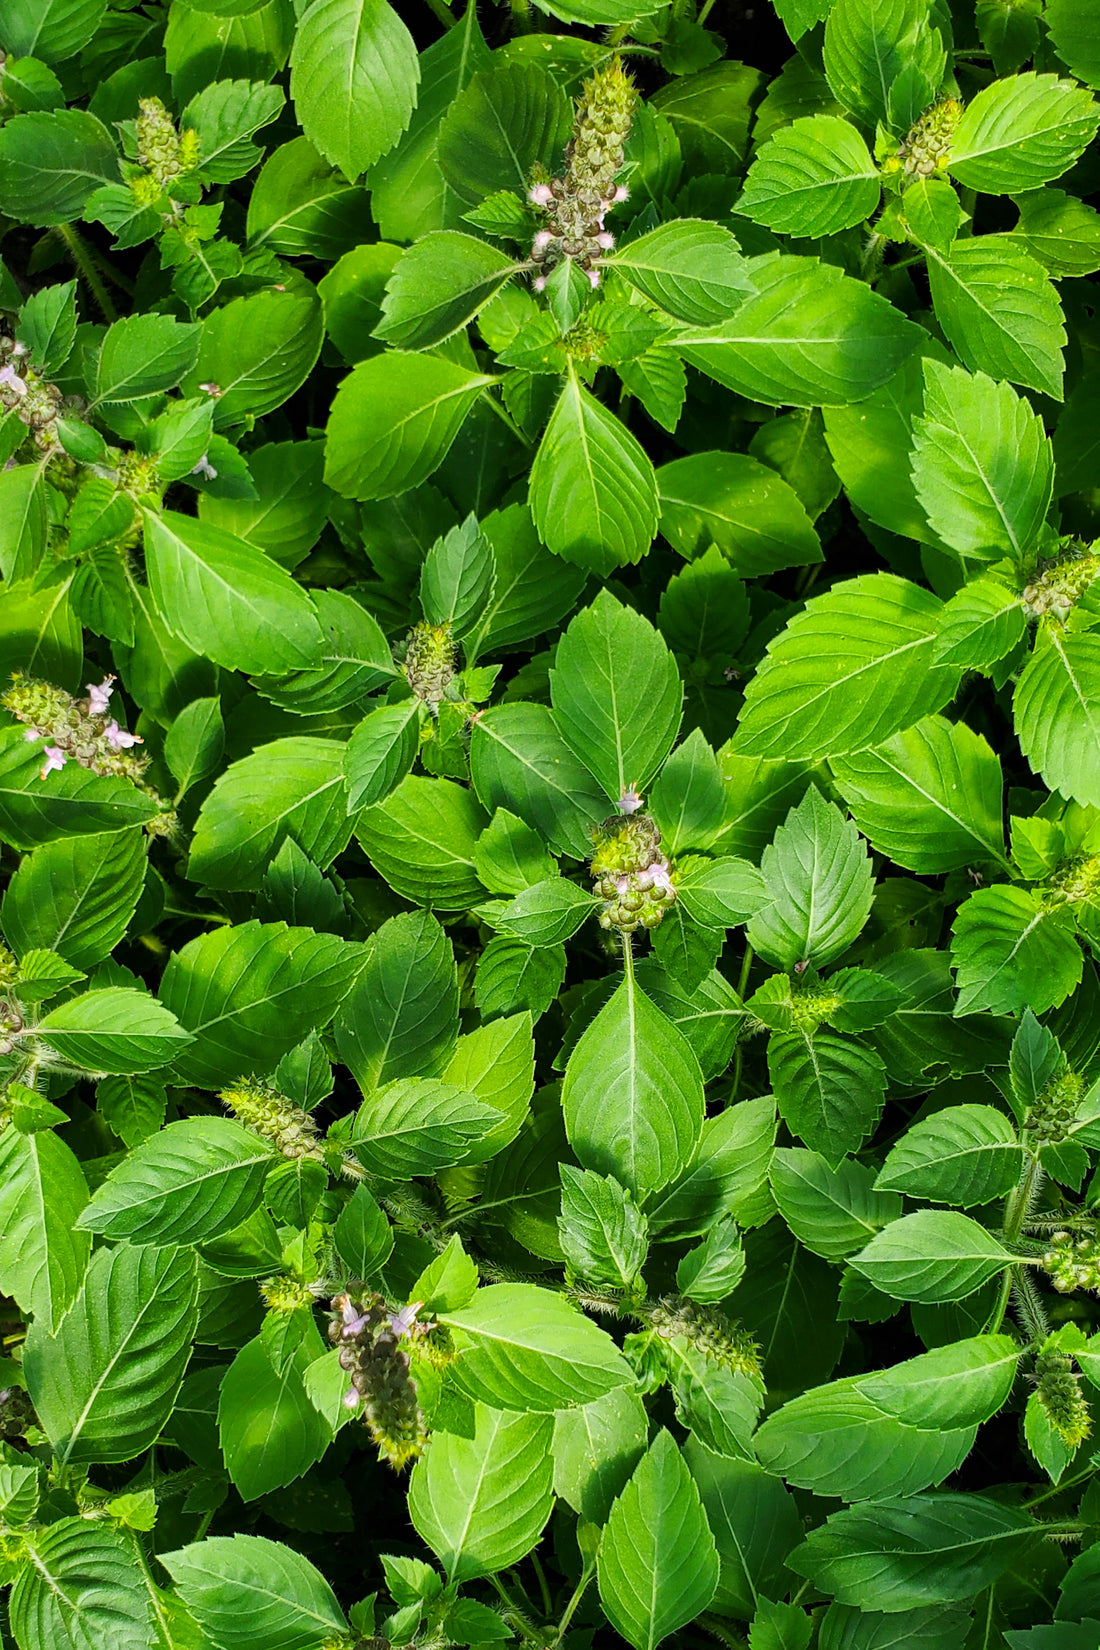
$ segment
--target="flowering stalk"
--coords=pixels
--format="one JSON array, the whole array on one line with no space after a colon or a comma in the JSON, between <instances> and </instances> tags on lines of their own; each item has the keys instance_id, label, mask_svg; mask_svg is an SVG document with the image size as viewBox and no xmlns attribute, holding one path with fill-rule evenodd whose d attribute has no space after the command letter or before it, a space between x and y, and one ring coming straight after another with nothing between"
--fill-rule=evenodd
<instances>
[{"instance_id":1,"label":"flowering stalk","mask_svg":"<svg viewBox=\"0 0 1100 1650\"><path fill-rule=\"evenodd\" d=\"M221 1092L218 1097L238 1121L275 1145L289 1159L308 1159L326 1164L326 1157L318 1137L317 1125L311 1116L273 1088L255 1079L241 1082Z\"/></svg>"},{"instance_id":2,"label":"flowering stalk","mask_svg":"<svg viewBox=\"0 0 1100 1650\"><path fill-rule=\"evenodd\" d=\"M332 1297L333 1315L328 1332L330 1340L339 1347L339 1362L352 1381L344 1400L347 1408L363 1410L363 1417L382 1457L398 1470L421 1454L427 1439L427 1422L419 1406L416 1384L411 1375L409 1356L400 1341L426 1335L428 1326L416 1322L419 1302L391 1315L380 1295L369 1293L358 1300L346 1293Z\"/></svg>"},{"instance_id":3,"label":"flowering stalk","mask_svg":"<svg viewBox=\"0 0 1100 1650\"><path fill-rule=\"evenodd\" d=\"M536 233L530 250L533 263L551 268L569 257L585 272L593 289L600 284L599 257L614 246L614 238L605 228L605 214L611 206L627 198L627 190L614 184L622 167L624 145L630 130L636 98L633 84L617 58L588 78L578 99L572 137L565 151L565 171L562 177L533 183L528 199L547 213L547 225ZM537 291L545 289L547 273L539 273L533 282Z\"/></svg>"},{"instance_id":4,"label":"flowering stalk","mask_svg":"<svg viewBox=\"0 0 1100 1650\"><path fill-rule=\"evenodd\" d=\"M51 455L59 449L60 444L57 432L57 421L64 408L64 397L57 387L40 376L28 358L26 346L8 337L0 337L0 407L6 413L14 412L31 434L35 445L42 454Z\"/></svg>"},{"instance_id":5,"label":"flowering stalk","mask_svg":"<svg viewBox=\"0 0 1100 1650\"><path fill-rule=\"evenodd\" d=\"M620 815L611 817L592 833L596 846L590 864L595 892L604 902L598 921L604 929L616 928L628 935L638 927L655 928L676 899L669 859L660 851L661 833L654 820L642 810L644 801L631 786L619 801Z\"/></svg>"}]
</instances>

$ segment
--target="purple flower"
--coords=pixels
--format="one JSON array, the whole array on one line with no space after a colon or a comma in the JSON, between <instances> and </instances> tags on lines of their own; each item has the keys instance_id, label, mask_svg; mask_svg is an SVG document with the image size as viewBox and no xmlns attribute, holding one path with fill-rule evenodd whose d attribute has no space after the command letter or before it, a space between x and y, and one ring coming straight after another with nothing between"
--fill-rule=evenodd
<instances>
[{"instance_id":1,"label":"purple flower","mask_svg":"<svg viewBox=\"0 0 1100 1650\"><path fill-rule=\"evenodd\" d=\"M627 815L632 814L644 806L645 799L637 791L632 781L621 795L616 804L620 812Z\"/></svg>"},{"instance_id":2,"label":"purple flower","mask_svg":"<svg viewBox=\"0 0 1100 1650\"><path fill-rule=\"evenodd\" d=\"M45 746L44 753L46 759L40 771L40 777L44 780L49 772L62 769L65 764L65 754L58 746Z\"/></svg>"},{"instance_id":3,"label":"purple flower","mask_svg":"<svg viewBox=\"0 0 1100 1650\"><path fill-rule=\"evenodd\" d=\"M215 480L219 471L210 463L208 455L203 455L191 471L191 475L198 475L207 480Z\"/></svg>"},{"instance_id":4,"label":"purple flower","mask_svg":"<svg viewBox=\"0 0 1100 1650\"><path fill-rule=\"evenodd\" d=\"M27 384L16 372L14 368L10 363L6 363L0 370L0 384L10 389L18 396L23 397L27 392Z\"/></svg>"},{"instance_id":5,"label":"purple flower","mask_svg":"<svg viewBox=\"0 0 1100 1650\"><path fill-rule=\"evenodd\" d=\"M108 709L113 690L114 675L110 675L99 684L86 684L88 696L89 714L94 715L105 715Z\"/></svg>"},{"instance_id":6,"label":"purple flower","mask_svg":"<svg viewBox=\"0 0 1100 1650\"><path fill-rule=\"evenodd\" d=\"M25 731L24 737L26 741L31 742L43 737L45 737L40 731L32 727L28 727Z\"/></svg>"},{"instance_id":7,"label":"purple flower","mask_svg":"<svg viewBox=\"0 0 1100 1650\"><path fill-rule=\"evenodd\" d=\"M540 230L534 237L532 244L532 250L537 252L544 249L550 245L554 238L552 232L548 230Z\"/></svg>"},{"instance_id":8,"label":"purple flower","mask_svg":"<svg viewBox=\"0 0 1100 1650\"><path fill-rule=\"evenodd\" d=\"M423 1302L415 1302L406 1306L390 1317L389 1321L392 1332L399 1337L408 1335L415 1322L419 1310L423 1306Z\"/></svg>"},{"instance_id":9,"label":"purple flower","mask_svg":"<svg viewBox=\"0 0 1100 1650\"><path fill-rule=\"evenodd\" d=\"M625 187L621 185L615 188L610 204L615 204L625 202L629 197L629 190Z\"/></svg>"},{"instance_id":10,"label":"purple flower","mask_svg":"<svg viewBox=\"0 0 1100 1650\"><path fill-rule=\"evenodd\" d=\"M546 290L547 277L540 275L535 278L532 284L535 291L540 292Z\"/></svg>"},{"instance_id":11,"label":"purple flower","mask_svg":"<svg viewBox=\"0 0 1100 1650\"><path fill-rule=\"evenodd\" d=\"M112 748L123 750L132 748L135 744L143 744L143 738L120 729L116 720L112 719L105 728L105 737Z\"/></svg>"},{"instance_id":12,"label":"purple flower","mask_svg":"<svg viewBox=\"0 0 1100 1650\"><path fill-rule=\"evenodd\" d=\"M602 232L596 237L598 245L605 250L611 250L614 246L614 236L606 232Z\"/></svg>"},{"instance_id":13,"label":"purple flower","mask_svg":"<svg viewBox=\"0 0 1100 1650\"><path fill-rule=\"evenodd\" d=\"M601 278L600 272L595 269L588 269L587 274L590 285L594 290L599 287Z\"/></svg>"},{"instance_id":14,"label":"purple flower","mask_svg":"<svg viewBox=\"0 0 1100 1650\"><path fill-rule=\"evenodd\" d=\"M356 1388L352 1386L345 1395L342 1401L344 1406L351 1410L358 1409L360 1402L360 1396Z\"/></svg>"}]
</instances>

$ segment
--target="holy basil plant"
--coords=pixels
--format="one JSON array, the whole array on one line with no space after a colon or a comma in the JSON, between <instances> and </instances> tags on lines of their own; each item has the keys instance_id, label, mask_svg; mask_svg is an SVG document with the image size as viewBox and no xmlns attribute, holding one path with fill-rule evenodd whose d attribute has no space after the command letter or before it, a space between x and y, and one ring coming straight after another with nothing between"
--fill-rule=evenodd
<instances>
[{"instance_id":1,"label":"holy basil plant","mask_svg":"<svg viewBox=\"0 0 1100 1650\"><path fill-rule=\"evenodd\" d=\"M1093 276L1100 272L1100 0L534 0L2 0L0 32L0 1644L19 1650L610 1650L703 1650L1099 1650L1100 1518L1093 1411L1100 1399L1100 332Z\"/></svg>"}]
</instances>

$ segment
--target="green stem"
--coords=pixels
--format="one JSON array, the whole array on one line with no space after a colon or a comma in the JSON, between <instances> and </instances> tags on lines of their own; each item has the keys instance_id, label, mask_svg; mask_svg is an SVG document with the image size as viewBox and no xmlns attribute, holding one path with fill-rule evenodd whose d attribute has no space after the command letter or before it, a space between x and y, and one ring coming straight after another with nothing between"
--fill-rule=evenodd
<instances>
[{"instance_id":1,"label":"green stem","mask_svg":"<svg viewBox=\"0 0 1100 1650\"><path fill-rule=\"evenodd\" d=\"M1017 1242L1044 1173L1038 1159L1029 1153L1025 1167L1017 1185L1006 1199L1002 1228L1002 1237L1007 1247ZM988 1334L997 1332L1000 1328L1007 1310L1013 1285L1022 1271L1017 1263L1005 1268L1002 1274L997 1299L984 1331Z\"/></svg>"},{"instance_id":2,"label":"green stem","mask_svg":"<svg viewBox=\"0 0 1100 1650\"><path fill-rule=\"evenodd\" d=\"M697 23L701 28L704 24L717 0L706 0L697 18Z\"/></svg>"},{"instance_id":3,"label":"green stem","mask_svg":"<svg viewBox=\"0 0 1100 1650\"><path fill-rule=\"evenodd\" d=\"M624 976L633 986L634 980L634 967L631 935L624 932L621 936L623 949L624 971Z\"/></svg>"},{"instance_id":4,"label":"green stem","mask_svg":"<svg viewBox=\"0 0 1100 1650\"><path fill-rule=\"evenodd\" d=\"M532 22L530 0L510 0L510 8L517 31L523 33L530 32L532 28Z\"/></svg>"},{"instance_id":5,"label":"green stem","mask_svg":"<svg viewBox=\"0 0 1100 1650\"><path fill-rule=\"evenodd\" d=\"M563 1612L551 1650L555 1650L560 1644L580 1603L595 1573L595 1568L592 1564L584 1569L575 1589Z\"/></svg>"},{"instance_id":6,"label":"green stem","mask_svg":"<svg viewBox=\"0 0 1100 1650\"><path fill-rule=\"evenodd\" d=\"M429 8L440 22L448 29L454 27L457 20L450 11L444 0L427 0Z\"/></svg>"},{"instance_id":7,"label":"green stem","mask_svg":"<svg viewBox=\"0 0 1100 1650\"><path fill-rule=\"evenodd\" d=\"M84 280L107 322L113 322L118 319L117 311L108 293L89 248L81 236L71 225L62 224L57 226L55 232L66 247L80 277Z\"/></svg>"},{"instance_id":8,"label":"green stem","mask_svg":"<svg viewBox=\"0 0 1100 1650\"><path fill-rule=\"evenodd\" d=\"M737 988L738 995L743 1001L755 954L752 945L746 941L745 949L739 974Z\"/></svg>"},{"instance_id":9,"label":"green stem","mask_svg":"<svg viewBox=\"0 0 1100 1650\"><path fill-rule=\"evenodd\" d=\"M553 1613L553 1608L551 1596L546 1574L536 1551L532 1551L530 1556L532 1565L535 1571L539 1586L546 1618L549 1619Z\"/></svg>"},{"instance_id":10,"label":"green stem","mask_svg":"<svg viewBox=\"0 0 1100 1650\"><path fill-rule=\"evenodd\" d=\"M958 231L958 238L965 238L973 235L973 221L977 198L977 190L964 188L960 192L960 202L963 212L963 218Z\"/></svg>"},{"instance_id":11,"label":"green stem","mask_svg":"<svg viewBox=\"0 0 1100 1650\"><path fill-rule=\"evenodd\" d=\"M525 447L530 448L534 445L531 440L512 418L504 406L490 394L484 398L486 403Z\"/></svg>"},{"instance_id":12,"label":"green stem","mask_svg":"<svg viewBox=\"0 0 1100 1650\"><path fill-rule=\"evenodd\" d=\"M522 1610L517 1606L498 1576L494 1574L489 1578L508 1610L512 1625L516 1628L523 1637L534 1643L542 1643L542 1636L537 1629L527 1618Z\"/></svg>"},{"instance_id":13,"label":"green stem","mask_svg":"<svg viewBox=\"0 0 1100 1650\"><path fill-rule=\"evenodd\" d=\"M1063 1479L1056 1485L1021 1505L1021 1510L1027 1511L1063 1493L1067 1490L1092 1477L1095 1470L1091 1464L1067 1479Z\"/></svg>"}]
</instances>

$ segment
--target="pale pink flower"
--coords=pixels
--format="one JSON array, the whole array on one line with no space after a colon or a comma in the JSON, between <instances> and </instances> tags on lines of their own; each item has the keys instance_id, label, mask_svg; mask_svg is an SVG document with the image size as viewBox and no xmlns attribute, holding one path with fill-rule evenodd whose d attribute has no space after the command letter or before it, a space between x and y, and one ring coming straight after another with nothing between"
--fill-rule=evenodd
<instances>
[{"instance_id":1,"label":"pale pink flower","mask_svg":"<svg viewBox=\"0 0 1100 1650\"><path fill-rule=\"evenodd\" d=\"M25 730L24 737L26 741L31 742L45 736L37 729L30 727Z\"/></svg>"},{"instance_id":2,"label":"pale pink flower","mask_svg":"<svg viewBox=\"0 0 1100 1650\"><path fill-rule=\"evenodd\" d=\"M144 742L141 737L121 729L116 720L112 719L105 728L105 736L109 744L115 749L125 750Z\"/></svg>"},{"instance_id":3,"label":"pale pink flower","mask_svg":"<svg viewBox=\"0 0 1100 1650\"><path fill-rule=\"evenodd\" d=\"M528 192L528 198L531 203L543 207L549 207L553 202L553 194L549 184L535 184Z\"/></svg>"},{"instance_id":4,"label":"pale pink flower","mask_svg":"<svg viewBox=\"0 0 1100 1650\"><path fill-rule=\"evenodd\" d=\"M611 200L611 204L615 204L625 202L629 197L629 190L624 186L621 185L616 187Z\"/></svg>"},{"instance_id":5,"label":"pale pink flower","mask_svg":"<svg viewBox=\"0 0 1100 1650\"><path fill-rule=\"evenodd\" d=\"M532 244L532 251L538 251L543 250L551 244L554 238L552 232L548 230L540 230L534 237Z\"/></svg>"},{"instance_id":6,"label":"pale pink flower","mask_svg":"<svg viewBox=\"0 0 1100 1650\"><path fill-rule=\"evenodd\" d=\"M613 248L615 243L614 238L610 233L605 232L599 234L596 238L598 245L605 250L609 250Z\"/></svg>"},{"instance_id":7,"label":"pale pink flower","mask_svg":"<svg viewBox=\"0 0 1100 1650\"><path fill-rule=\"evenodd\" d=\"M601 278L600 272L595 269L588 269L587 274L590 285L594 290L599 287Z\"/></svg>"},{"instance_id":8,"label":"pale pink flower","mask_svg":"<svg viewBox=\"0 0 1100 1650\"><path fill-rule=\"evenodd\" d=\"M423 1306L423 1302L416 1302L406 1306L396 1313L390 1316L390 1326L393 1333L399 1337L407 1335L415 1323L418 1311Z\"/></svg>"},{"instance_id":9,"label":"pale pink flower","mask_svg":"<svg viewBox=\"0 0 1100 1650\"><path fill-rule=\"evenodd\" d=\"M46 746L43 753L46 759L40 771L40 777L44 780L49 772L62 769L65 764L65 753L57 746Z\"/></svg>"},{"instance_id":10,"label":"pale pink flower","mask_svg":"<svg viewBox=\"0 0 1100 1650\"><path fill-rule=\"evenodd\" d=\"M547 283L547 278L541 275L536 277L532 283L534 290L541 293L546 289Z\"/></svg>"},{"instance_id":11,"label":"pale pink flower","mask_svg":"<svg viewBox=\"0 0 1100 1650\"><path fill-rule=\"evenodd\" d=\"M86 684L89 704L89 715L105 715L109 707L109 702L113 692L113 683L115 679L114 675L110 675L99 684Z\"/></svg>"},{"instance_id":12,"label":"pale pink flower","mask_svg":"<svg viewBox=\"0 0 1100 1650\"><path fill-rule=\"evenodd\" d=\"M342 1401L344 1406L350 1410L358 1409L361 1400L358 1391L352 1386L344 1396Z\"/></svg>"},{"instance_id":13,"label":"pale pink flower","mask_svg":"<svg viewBox=\"0 0 1100 1650\"><path fill-rule=\"evenodd\" d=\"M208 455L204 455L193 468L191 474L200 476L207 480L215 480L219 471L210 463Z\"/></svg>"},{"instance_id":14,"label":"pale pink flower","mask_svg":"<svg viewBox=\"0 0 1100 1650\"><path fill-rule=\"evenodd\" d=\"M24 379L20 377L10 363L6 363L0 370L0 384L10 389L18 396L25 396L27 392L27 385Z\"/></svg>"},{"instance_id":15,"label":"pale pink flower","mask_svg":"<svg viewBox=\"0 0 1100 1650\"><path fill-rule=\"evenodd\" d=\"M644 804L645 799L637 791L633 782L622 793L616 804L620 812L629 815L639 810Z\"/></svg>"},{"instance_id":16,"label":"pale pink flower","mask_svg":"<svg viewBox=\"0 0 1100 1650\"><path fill-rule=\"evenodd\" d=\"M27 346L21 342L15 342L12 347L12 355L16 358L22 358L27 356L29 352Z\"/></svg>"},{"instance_id":17,"label":"pale pink flower","mask_svg":"<svg viewBox=\"0 0 1100 1650\"><path fill-rule=\"evenodd\" d=\"M213 381L200 383L199 388L209 396L216 399L220 397L224 393L219 385Z\"/></svg>"}]
</instances>

